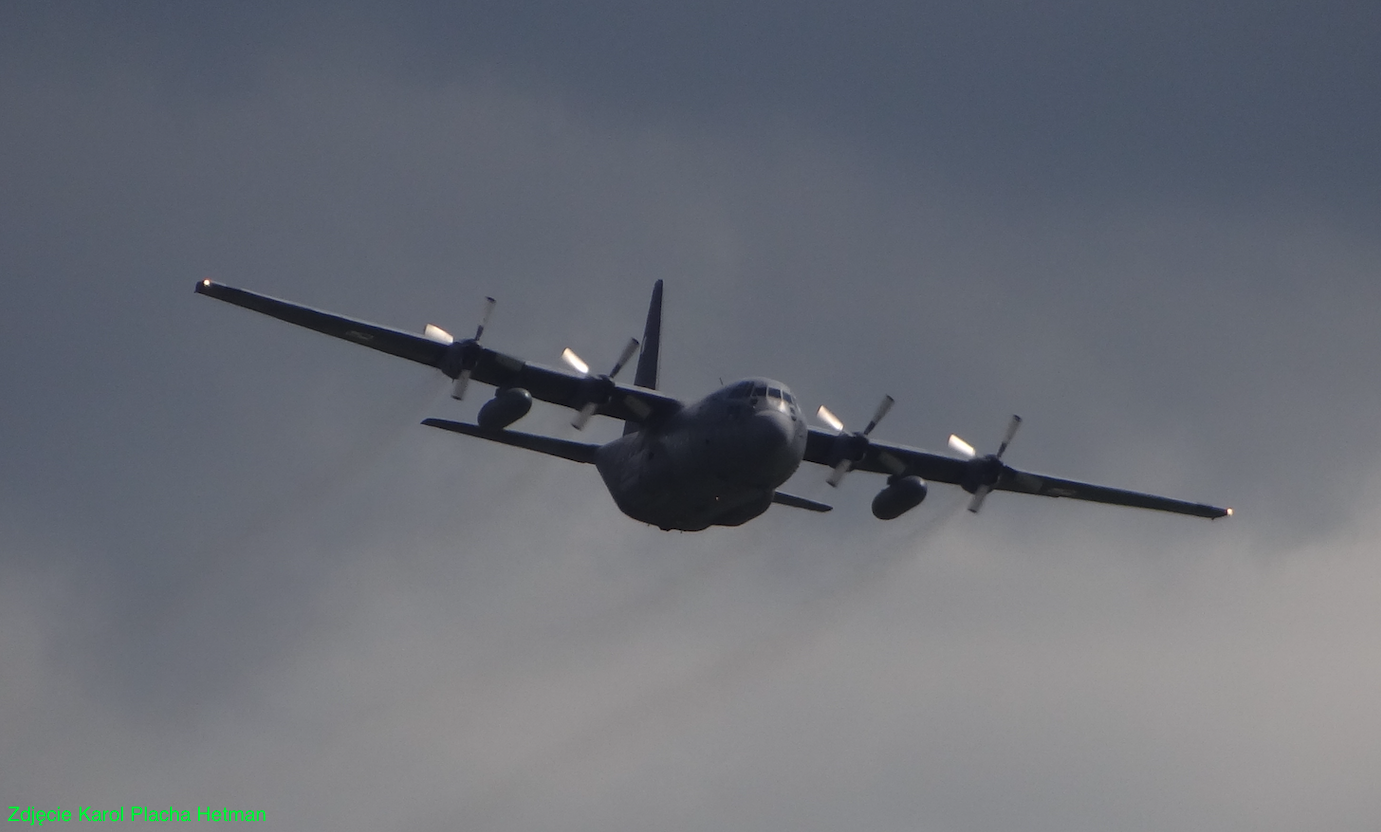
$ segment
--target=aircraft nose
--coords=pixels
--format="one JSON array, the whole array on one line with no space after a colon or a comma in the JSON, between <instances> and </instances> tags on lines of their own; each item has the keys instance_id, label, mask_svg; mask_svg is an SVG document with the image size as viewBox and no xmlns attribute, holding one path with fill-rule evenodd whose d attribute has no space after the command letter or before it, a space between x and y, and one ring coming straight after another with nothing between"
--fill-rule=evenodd
<instances>
[{"instance_id":1,"label":"aircraft nose","mask_svg":"<svg viewBox=\"0 0 1381 832\"><path fill-rule=\"evenodd\" d=\"M745 475L750 474L766 483L781 481L784 472L789 475L800 461L791 452L795 426L789 415L775 410L766 410L755 413L738 455L739 468Z\"/></svg>"},{"instance_id":2,"label":"aircraft nose","mask_svg":"<svg viewBox=\"0 0 1381 832\"><path fill-rule=\"evenodd\" d=\"M789 444L794 430L794 422L787 413L772 408L759 414L759 418L766 424L764 431L770 434L769 442L775 445L782 445Z\"/></svg>"}]
</instances>

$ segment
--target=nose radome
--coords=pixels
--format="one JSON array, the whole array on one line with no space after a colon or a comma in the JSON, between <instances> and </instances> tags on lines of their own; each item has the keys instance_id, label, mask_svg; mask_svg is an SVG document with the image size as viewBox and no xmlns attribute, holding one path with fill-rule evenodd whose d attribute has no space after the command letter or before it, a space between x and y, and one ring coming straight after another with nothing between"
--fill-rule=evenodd
<instances>
[{"instance_id":1,"label":"nose radome","mask_svg":"<svg viewBox=\"0 0 1381 832\"><path fill-rule=\"evenodd\" d=\"M793 434L793 423L788 414L776 409L769 409L757 412L756 419L759 426L759 439L765 446L769 446L774 449L789 443Z\"/></svg>"},{"instance_id":2,"label":"nose radome","mask_svg":"<svg viewBox=\"0 0 1381 832\"><path fill-rule=\"evenodd\" d=\"M763 409L752 414L750 419L738 423L723 435L715 463L723 475L740 482L761 487L781 481L782 467L791 461L790 449L794 434L794 426L789 416L779 411Z\"/></svg>"},{"instance_id":3,"label":"nose radome","mask_svg":"<svg viewBox=\"0 0 1381 832\"><path fill-rule=\"evenodd\" d=\"M794 425L788 414L775 410L766 410L756 414L753 446L750 453L752 458L751 464L765 479L774 481L780 478L782 467L788 465L790 455L787 451L791 445L794 433Z\"/></svg>"}]
</instances>

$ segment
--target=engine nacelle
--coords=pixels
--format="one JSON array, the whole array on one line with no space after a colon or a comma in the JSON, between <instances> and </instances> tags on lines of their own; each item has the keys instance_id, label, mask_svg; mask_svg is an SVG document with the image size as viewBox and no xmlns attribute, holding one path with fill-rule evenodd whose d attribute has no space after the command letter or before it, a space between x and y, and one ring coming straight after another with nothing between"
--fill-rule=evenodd
<instances>
[{"instance_id":1,"label":"engine nacelle","mask_svg":"<svg viewBox=\"0 0 1381 832\"><path fill-rule=\"evenodd\" d=\"M505 388L497 391L494 397L483 405L478 414L477 422L480 427L487 429L503 429L529 413L533 400L531 394L523 388Z\"/></svg>"},{"instance_id":2,"label":"engine nacelle","mask_svg":"<svg viewBox=\"0 0 1381 832\"><path fill-rule=\"evenodd\" d=\"M887 520L894 519L913 508L924 500L928 492L926 484L919 476L890 477L887 486L877 494L872 503L872 512L878 519Z\"/></svg>"}]
</instances>

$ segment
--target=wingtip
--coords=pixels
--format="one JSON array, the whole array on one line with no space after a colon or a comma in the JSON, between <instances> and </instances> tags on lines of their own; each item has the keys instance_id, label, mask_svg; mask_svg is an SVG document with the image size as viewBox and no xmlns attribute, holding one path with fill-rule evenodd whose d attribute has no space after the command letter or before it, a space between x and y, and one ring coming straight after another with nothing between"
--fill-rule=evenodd
<instances>
[{"instance_id":1,"label":"wingtip","mask_svg":"<svg viewBox=\"0 0 1381 832\"><path fill-rule=\"evenodd\" d=\"M205 294L214 284L210 278L204 278L197 282L194 288L194 292Z\"/></svg>"}]
</instances>

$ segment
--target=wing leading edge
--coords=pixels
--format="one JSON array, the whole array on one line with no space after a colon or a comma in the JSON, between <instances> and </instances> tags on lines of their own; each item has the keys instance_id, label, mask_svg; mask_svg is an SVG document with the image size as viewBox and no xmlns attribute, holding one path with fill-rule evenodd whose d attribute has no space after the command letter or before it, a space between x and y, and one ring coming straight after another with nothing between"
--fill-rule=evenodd
<instances>
[{"instance_id":1,"label":"wing leading edge","mask_svg":"<svg viewBox=\"0 0 1381 832\"><path fill-rule=\"evenodd\" d=\"M1231 515L1231 509L1022 471L1003 464L992 490L1065 498L1160 511L1214 519ZM970 460L944 456L905 446L870 441L861 458L854 463L853 470L891 475L895 473L886 457L890 457L905 466L904 475L916 475L927 481L958 485L965 488L976 480L976 465L987 462L984 458ZM804 460L831 467L838 462L836 434L812 428L808 437Z\"/></svg>"},{"instance_id":2,"label":"wing leading edge","mask_svg":"<svg viewBox=\"0 0 1381 832\"><path fill-rule=\"evenodd\" d=\"M585 404L588 380L580 376L530 362L483 347L472 339L445 344L418 334L389 328L207 280L196 283L195 292L296 325L438 369L454 378L459 372L462 360L472 366L471 379L495 387L521 387L542 401L578 410ZM635 423L656 422L681 409L682 404L673 397L639 387L615 383L608 401L598 407L596 413Z\"/></svg>"}]
</instances>

